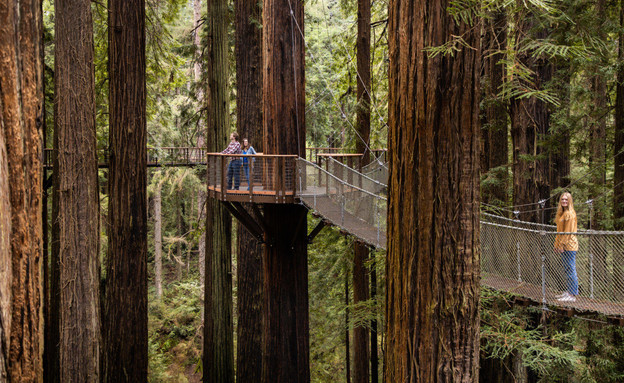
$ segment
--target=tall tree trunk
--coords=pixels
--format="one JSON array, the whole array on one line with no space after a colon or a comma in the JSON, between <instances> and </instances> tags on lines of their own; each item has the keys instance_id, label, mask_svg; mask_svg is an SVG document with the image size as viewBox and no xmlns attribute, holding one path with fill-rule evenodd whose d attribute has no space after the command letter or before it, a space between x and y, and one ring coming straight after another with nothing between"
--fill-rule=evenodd
<instances>
[{"instance_id":1,"label":"tall tree trunk","mask_svg":"<svg viewBox=\"0 0 624 383\"><path fill-rule=\"evenodd\" d=\"M479 97L480 42L478 29L462 23L456 24L446 10L450 2L443 0L414 3L404 0L391 0L389 7L389 144L390 166L388 212L388 246L386 266L387 284L386 295L387 343L384 371L385 382L440 382L445 381L468 382L478 380L479 352L479 183L478 174L480 154ZM460 35L471 48L464 48L452 55L430 57L423 48L442 45L454 37Z\"/></svg>"},{"instance_id":2,"label":"tall tree trunk","mask_svg":"<svg viewBox=\"0 0 624 383\"><path fill-rule=\"evenodd\" d=\"M554 189L567 186L570 182L570 134L569 129L565 123L557 124L557 118L553 118L553 122L550 126L551 131L550 135L556 135L556 140L550 141L556 144L551 149L550 187ZM570 92L571 68L566 59L557 61L554 75L555 79L553 82L558 85L556 91L560 96L561 102L560 111L567 120L570 116Z\"/></svg>"},{"instance_id":3,"label":"tall tree trunk","mask_svg":"<svg viewBox=\"0 0 624 383\"><path fill-rule=\"evenodd\" d=\"M204 382L234 382L232 296L231 223L231 218L223 206L216 199L210 199L207 205L206 242L207 240L206 263L204 349L203 363L204 369ZM209 119L207 137L208 151L220 151L226 146L229 127L229 99L227 61L227 25L229 17L226 0L208 0L208 21L210 26L208 47L209 57L207 64L209 83L208 101Z\"/></svg>"},{"instance_id":4,"label":"tall tree trunk","mask_svg":"<svg viewBox=\"0 0 624 383\"><path fill-rule=\"evenodd\" d=\"M534 97L527 98L512 98L511 103L511 114L513 150L513 203L520 211L519 219L526 221L541 222L541 215L539 201L543 199L548 199L550 195L549 175L550 169L548 155L543 155L546 149L541 145L543 138L549 133L549 111L548 106L545 102ZM518 80L528 88L535 87L540 90L552 78L552 66L546 59L533 57L531 52L520 52L517 57L521 64L535 73L531 84L524 84L523 80ZM518 35L523 36L529 33L534 26L536 16L526 10L517 15ZM543 30L536 34L536 38L545 38L547 33ZM519 7L524 7L523 3L519 0ZM546 221L551 221L547 216ZM550 201L545 207L549 207Z\"/></svg>"},{"instance_id":5,"label":"tall tree trunk","mask_svg":"<svg viewBox=\"0 0 624 383\"><path fill-rule=\"evenodd\" d=\"M624 230L624 66L619 66L617 73L616 92L615 115L615 127L614 188L613 202L614 208L614 221L616 230ZM618 45L618 62L624 61L624 0L620 0L620 29Z\"/></svg>"},{"instance_id":6,"label":"tall tree trunk","mask_svg":"<svg viewBox=\"0 0 624 383\"><path fill-rule=\"evenodd\" d=\"M508 170L506 166L508 162L508 132L507 103L497 96L503 85L505 73L504 66L501 62L504 57L504 52L507 47L507 31L508 25L505 10L496 10L486 25L484 42L483 63L485 77L484 102L485 106L484 117L485 123L482 129L484 137L484 144L482 150L482 168L492 179L482 193L484 202L499 205L507 205Z\"/></svg>"},{"instance_id":7,"label":"tall tree trunk","mask_svg":"<svg viewBox=\"0 0 624 383\"><path fill-rule=\"evenodd\" d=\"M613 206L614 212L614 225L616 230L624 230L624 66L619 66L617 71L616 94L615 115L614 180ZM620 0L620 28L618 46L618 62L624 61L624 0ZM624 280L624 258L620 254L614 263L614 280ZM617 299L622 299L624 296L624 288L620 287L616 287L614 293Z\"/></svg>"},{"instance_id":8,"label":"tall tree trunk","mask_svg":"<svg viewBox=\"0 0 624 383\"><path fill-rule=\"evenodd\" d=\"M11 316L11 286L12 282L11 247L11 213L8 162L6 147L5 130L0 130L0 275L3 275L0 279L0 382L8 382L8 365L10 340ZM2 107L0 102L0 127L3 128L6 121L6 113ZM3 49L7 46L0 42ZM2 39L5 35L0 35ZM2 75L6 74L3 70ZM1 53L0 57L4 58ZM1 66L0 69L5 70ZM0 7L0 12L3 11ZM1 12L0 17L3 16Z\"/></svg>"},{"instance_id":9,"label":"tall tree trunk","mask_svg":"<svg viewBox=\"0 0 624 383\"><path fill-rule=\"evenodd\" d=\"M6 247L1 258L0 268L10 274L4 274L2 284L10 283L10 289L2 289L0 296L1 319L0 342L4 342L0 358L0 375L8 375L8 381L17 382L42 381L42 341L43 333L41 311L41 287L42 219L41 204L42 182L42 136L43 116L42 14L41 2L34 0L5 1L0 4L0 128L6 150L6 163L8 194L2 193L5 209L0 214L4 234L8 232L7 219L11 219L10 236L1 240L4 245L10 240L10 251L11 267L6 262ZM5 348L9 340L7 355Z\"/></svg>"},{"instance_id":10,"label":"tall tree trunk","mask_svg":"<svg viewBox=\"0 0 624 383\"><path fill-rule=\"evenodd\" d=\"M591 79L591 90L593 94L594 101L591 109L591 115L589 149L589 166L592 170L591 185L589 198L595 198L603 194L606 181L606 119L608 112L606 103L607 97L607 92L605 79L600 73L595 73ZM594 206L593 229L605 229L604 223L606 204L604 198L594 199ZM603 23L605 15L605 5L604 0L597 0L595 6L595 10L598 22ZM603 25L597 25L598 33L602 41L606 40ZM606 61L601 55L595 58L598 62L595 69L598 72L598 67L604 65Z\"/></svg>"},{"instance_id":11,"label":"tall tree trunk","mask_svg":"<svg viewBox=\"0 0 624 383\"><path fill-rule=\"evenodd\" d=\"M264 328L263 363L263 382L289 382L298 383L310 381L307 252L307 211L300 205L264 204L265 218L270 227L272 246L265 246L263 262L264 292L263 324ZM303 1L264 0L263 6L263 150L269 154L296 154L305 157L305 94L304 47L302 35L304 18Z\"/></svg>"},{"instance_id":12,"label":"tall tree trunk","mask_svg":"<svg viewBox=\"0 0 624 383\"><path fill-rule=\"evenodd\" d=\"M154 255L155 282L156 296L159 301L162 297L162 196L161 185L159 182L155 188L153 200L154 206L154 238L155 250Z\"/></svg>"},{"instance_id":13,"label":"tall tree trunk","mask_svg":"<svg viewBox=\"0 0 624 383\"><path fill-rule=\"evenodd\" d=\"M605 78L598 72L598 67L603 67L607 65L607 59L600 53L596 58L596 72L591 79L591 85L594 101L591 113L589 152L589 166L592 170L591 177L591 182L589 198L593 200L593 217L591 217L591 229L601 230L606 228L605 221L605 216L607 208L606 198L599 197L604 195L606 182L606 152L607 148L606 125L607 116L609 112L607 105L607 92ZM595 282L590 287L590 293L591 297L610 298L611 292L607 290L610 284L609 278L610 274L607 268L608 249L597 246L590 246L593 258L591 266L593 270L587 270L599 276L604 276L604 278L595 278ZM602 24L605 17L605 0L599 0L594 4L598 23L597 27L598 35L602 41L606 40L605 28Z\"/></svg>"},{"instance_id":14,"label":"tall tree trunk","mask_svg":"<svg viewBox=\"0 0 624 383\"><path fill-rule=\"evenodd\" d=\"M58 216L59 239L60 284L61 288L59 321L60 337L59 350L61 382L99 382L101 341L99 288L100 278L99 255L99 195L96 147L93 26L90 0L76 1L58 0L54 2L55 12L55 145L57 156L55 175L55 187L59 210L64 213Z\"/></svg>"},{"instance_id":15,"label":"tall tree trunk","mask_svg":"<svg viewBox=\"0 0 624 383\"><path fill-rule=\"evenodd\" d=\"M377 347L378 347L377 332L377 320L373 319L371 322L371 329L370 333L371 343L371 383L377 383L379 376L379 361ZM370 296L373 301L375 301L377 293L377 270L376 261L373 254L371 265L370 277L371 283ZM377 311L375 317L378 317Z\"/></svg>"},{"instance_id":16,"label":"tall tree trunk","mask_svg":"<svg viewBox=\"0 0 624 383\"><path fill-rule=\"evenodd\" d=\"M370 0L358 0L358 23L357 48L357 97L358 101L357 118L357 126L359 138L356 142L356 149L358 153L363 153L360 163L360 168L370 162L370 104L371 100L370 93L371 85L370 62L371 58L370 51L370 33L371 5ZM353 356L354 366L353 373L354 383L369 383L369 340L368 327L362 324L353 328ZM359 241L354 241L353 290L353 303L356 305L369 299L368 272L364 264L368 260L369 252L369 247Z\"/></svg>"},{"instance_id":17,"label":"tall tree trunk","mask_svg":"<svg viewBox=\"0 0 624 383\"><path fill-rule=\"evenodd\" d=\"M237 357L236 382L260 382L262 373L262 311L263 293L262 273L258 272L262 267L262 247L255 238L239 222L237 231L238 243L238 270L237 287L238 297ZM259 152L263 152L262 139L262 52L262 30L258 23L262 18L262 10L259 2L253 1L235 0L236 20L236 60L237 100L237 125L242 137L248 138L250 144ZM246 206L251 215L251 205ZM254 176L250 169L250 177Z\"/></svg>"},{"instance_id":18,"label":"tall tree trunk","mask_svg":"<svg viewBox=\"0 0 624 383\"><path fill-rule=\"evenodd\" d=\"M350 342L350 333L349 329L350 323L350 313L349 306L350 302L349 293L349 266L348 262L345 262L345 277L344 281L345 315L345 327L344 331L345 337L345 363L346 383L351 383L351 362L350 349L351 351Z\"/></svg>"},{"instance_id":19,"label":"tall tree trunk","mask_svg":"<svg viewBox=\"0 0 624 383\"><path fill-rule=\"evenodd\" d=\"M368 383L370 379L369 370L369 340L368 327L365 325L353 326L353 381L356 383ZM366 264L367 263L369 250L366 244L359 241L354 241L353 287L353 303L356 305L369 299L369 275ZM355 316L365 314L354 310L353 315Z\"/></svg>"},{"instance_id":20,"label":"tall tree trunk","mask_svg":"<svg viewBox=\"0 0 624 383\"><path fill-rule=\"evenodd\" d=\"M110 175L109 187L108 228L109 243L106 264L106 280L103 331L103 382L143 382L147 380L148 349L147 328L147 216L146 111L145 0L109 0L109 100L110 112L109 157Z\"/></svg>"}]
</instances>

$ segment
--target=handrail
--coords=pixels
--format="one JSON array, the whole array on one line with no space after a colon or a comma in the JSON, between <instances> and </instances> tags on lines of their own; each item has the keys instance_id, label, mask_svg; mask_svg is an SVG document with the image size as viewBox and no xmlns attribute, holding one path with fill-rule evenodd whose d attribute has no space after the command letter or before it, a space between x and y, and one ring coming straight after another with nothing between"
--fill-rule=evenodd
<instances>
[{"instance_id":1,"label":"handrail","mask_svg":"<svg viewBox=\"0 0 624 383\"><path fill-rule=\"evenodd\" d=\"M347 185L357 190L381 200L387 201L387 198L378 195L369 191L362 189L343 180L315 164L307 160L300 157L299 160L303 161L308 165L320 170L325 173L330 177L342 184ZM302 195L306 195L308 194L299 194ZM301 189L300 192L301 193Z\"/></svg>"}]
</instances>

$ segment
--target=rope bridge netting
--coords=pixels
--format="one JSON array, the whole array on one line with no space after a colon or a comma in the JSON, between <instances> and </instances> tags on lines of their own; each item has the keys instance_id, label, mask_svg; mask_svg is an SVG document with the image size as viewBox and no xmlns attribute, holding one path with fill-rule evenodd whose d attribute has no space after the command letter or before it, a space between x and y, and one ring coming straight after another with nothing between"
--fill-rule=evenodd
<instances>
[{"instance_id":1,"label":"rope bridge netting","mask_svg":"<svg viewBox=\"0 0 624 383\"><path fill-rule=\"evenodd\" d=\"M565 257L553 249L557 235L569 235L570 233L556 233L556 226L524 222L482 212L480 229L481 243L481 268L482 284L497 290L510 292L544 304L571 307L581 311L592 311L609 315L624 316L624 232L587 230L575 233L579 243L575 266L578 279L578 296L575 302L560 302L555 297L567 290L569 281L567 275ZM373 163L361 173L333 159L325 169L301 158L298 160L299 194L302 202L325 219L368 244L378 248L386 249L387 178L381 179L387 172L386 164Z\"/></svg>"}]
</instances>

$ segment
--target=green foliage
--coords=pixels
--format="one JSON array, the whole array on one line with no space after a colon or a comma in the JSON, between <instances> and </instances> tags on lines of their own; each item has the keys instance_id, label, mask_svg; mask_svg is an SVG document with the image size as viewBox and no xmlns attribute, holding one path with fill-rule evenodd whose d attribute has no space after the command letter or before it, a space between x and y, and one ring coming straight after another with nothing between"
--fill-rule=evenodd
<instances>
[{"instance_id":1,"label":"green foliage","mask_svg":"<svg viewBox=\"0 0 624 383\"><path fill-rule=\"evenodd\" d=\"M195 370L201 359L201 334L200 301L201 289L198 281L186 280L187 281L164 283L163 299L159 302L155 297L154 289L150 288L148 333L149 332L149 362L148 381L153 382L171 381L176 382L187 382L187 372Z\"/></svg>"}]
</instances>

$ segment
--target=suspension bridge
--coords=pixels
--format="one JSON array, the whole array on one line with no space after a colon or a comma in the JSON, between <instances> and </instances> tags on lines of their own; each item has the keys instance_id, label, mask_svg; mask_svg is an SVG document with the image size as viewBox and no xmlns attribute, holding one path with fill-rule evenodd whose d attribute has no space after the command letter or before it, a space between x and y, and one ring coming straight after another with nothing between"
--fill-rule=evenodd
<instances>
[{"instance_id":1,"label":"suspension bridge","mask_svg":"<svg viewBox=\"0 0 624 383\"><path fill-rule=\"evenodd\" d=\"M295 155L229 155L207 152L200 148L153 148L148 151L148 166L205 166L209 196L218 199L262 242L265 228L257 203L302 203L321 220L308 236L311 241L325 225L332 225L372 247L386 250L386 224L388 167L380 159L384 151L377 151L378 159L363 167L358 166L359 156L337 152L324 154L313 150L309 160ZM553 246L557 234L555 226L525 222L482 212L480 229L481 243L481 282L483 286L510 293L546 307L560 307L581 312L594 312L617 318L624 318L624 232L587 230L575 233L579 242L576 264L579 286L579 296L575 302L560 302L555 297L566 289L566 277L561 255L554 251ZM228 166L232 157L247 157L247 169L241 167L228 185ZM44 167L52 169L52 152L46 149ZM107 157L100 152L99 167L108 167ZM240 204L251 203L251 213ZM236 178L240 186L235 190Z\"/></svg>"}]
</instances>

